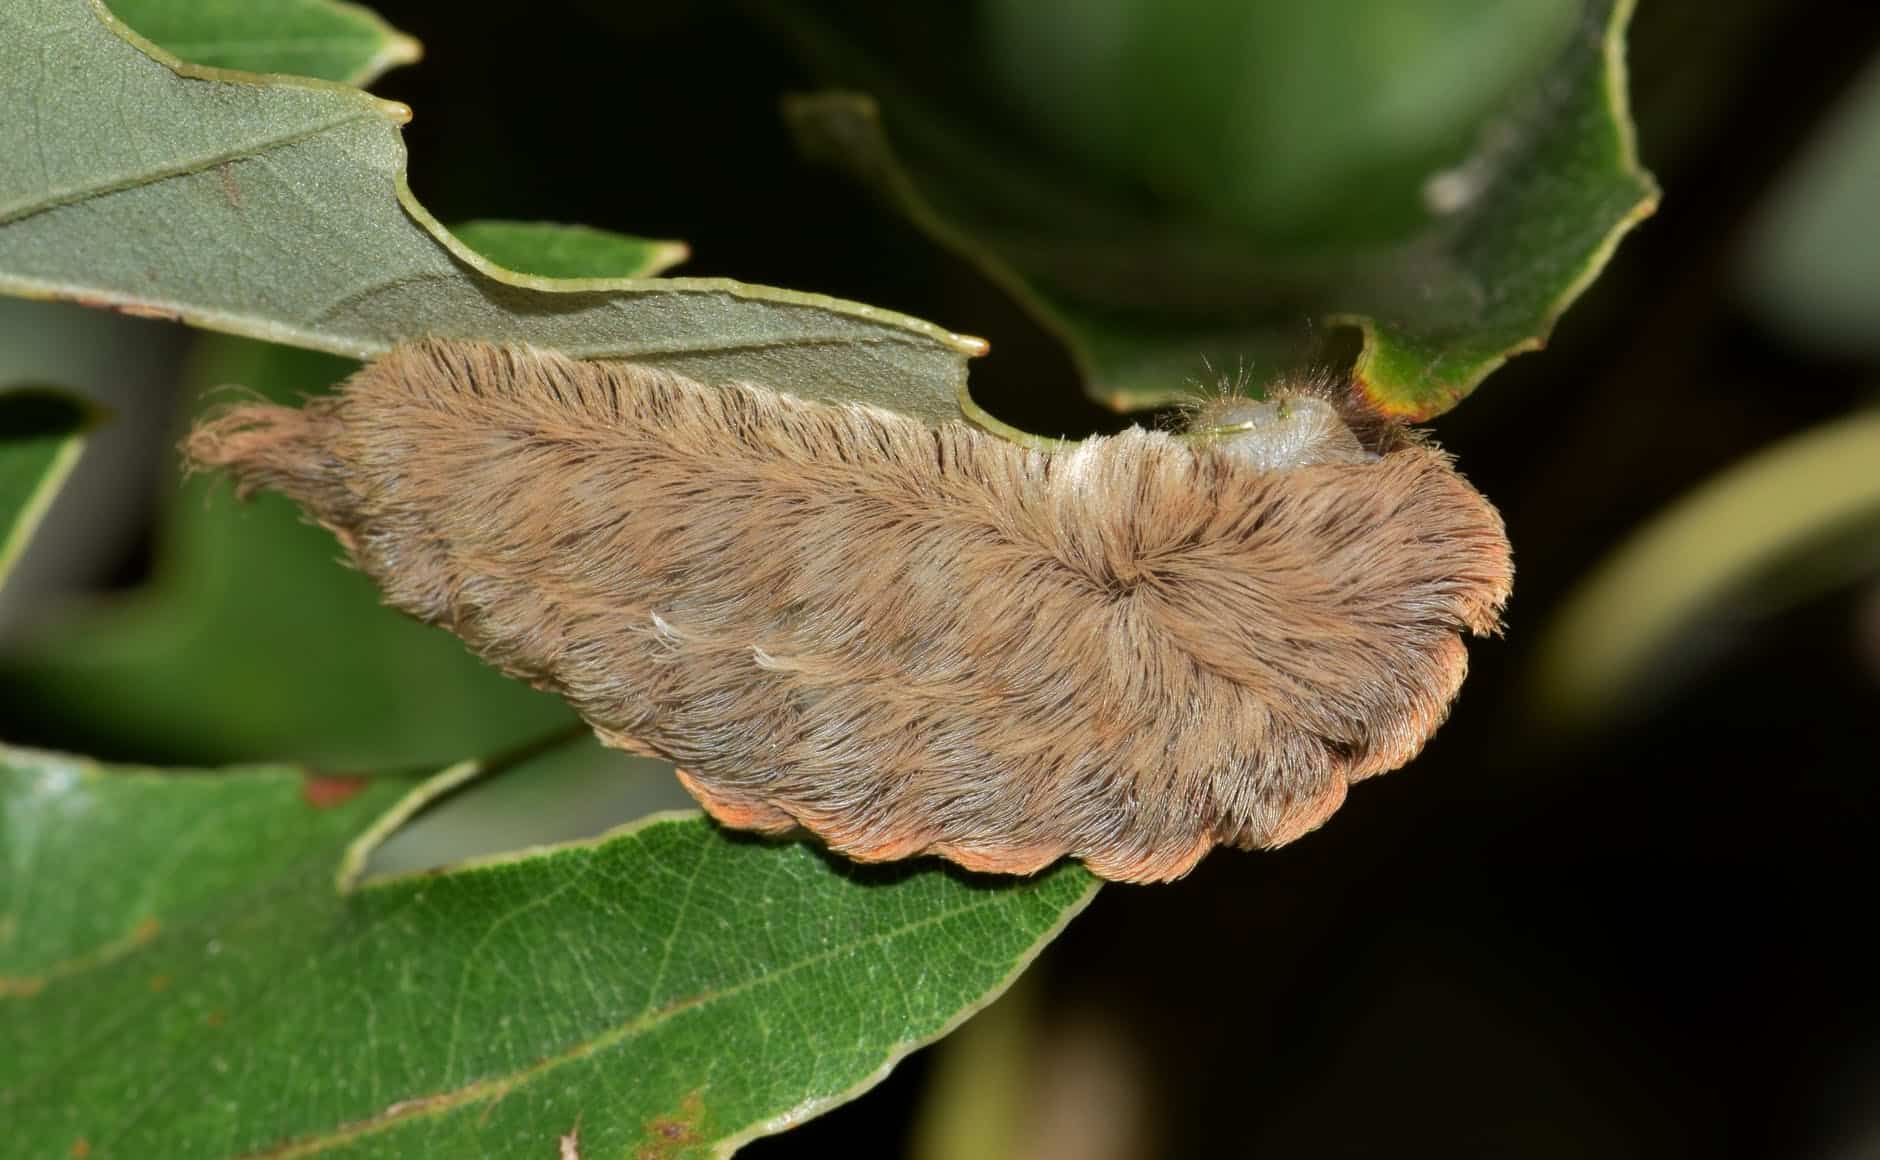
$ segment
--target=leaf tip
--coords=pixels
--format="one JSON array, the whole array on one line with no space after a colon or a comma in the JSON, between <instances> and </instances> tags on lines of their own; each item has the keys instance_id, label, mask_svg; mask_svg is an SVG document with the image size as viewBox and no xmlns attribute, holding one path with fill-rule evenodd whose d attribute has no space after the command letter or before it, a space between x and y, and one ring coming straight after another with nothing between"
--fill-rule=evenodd
<instances>
[{"instance_id":1,"label":"leaf tip","mask_svg":"<svg viewBox=\"0 0 1880 1160\"><path fill-rule=\"evenodd\" d=\"M693 254L688 243L682 241L669 240L656 243L651 249L644 268L640 273L640 277L652 277L691 260Z\"/></svg>"},{"instance_id":2,"label":"leaf tip","mask_svg":"<svg viewBox=\"0 0 1880 1160\"><path fill-rule=\"evenodd\" d=\"M424 53L423 44L413 36L400 32L392 32L381 51L381 58L387 67L414 64L422 60Z\"/></svg>"}]
</instances>

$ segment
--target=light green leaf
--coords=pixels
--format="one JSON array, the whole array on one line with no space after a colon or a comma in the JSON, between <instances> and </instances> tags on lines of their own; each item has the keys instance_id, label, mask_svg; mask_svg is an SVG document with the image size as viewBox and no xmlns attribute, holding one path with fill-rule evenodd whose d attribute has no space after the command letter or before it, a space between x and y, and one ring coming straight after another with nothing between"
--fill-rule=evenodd
<instances>
[{"instance_id":1,"label":"light green leaf","mask_svg":"<svg viewBox=\"0 0 1880 1160\"><path fill-rule=\"evenodd\" d=\"M86 431L96 420L95 412L77 397L49 389L15 388L0 392L0 586L9 573L83 449Z\"/></svg>"},{"instance_id":2,"label":"light green leaf","mask_svg":"<svg viewBox=\"0 0 1880 1160\"><path fill-rule=\"evenodd\" d=\"M0 664L0 698L29 705L62 735L119 752L170 761L209 762L284 758L342 770L433 766L513 746L574 721L564 704L484 665L455 638L385 607L375 586L362 574L340 566L331 534L304 521L292 503L271 494L242 505L217 481L207 476L189 479L169 505L153 580L145 589L41 624ZM212 385L237 384L283 402L328 389L357 365L336 357L218 336L206 340L188 380L192 396ZM201 400L208 407L229 401L231 393L212 391Z\"/></svg>"},{"instance_id":3,"label":"light green leaf","mask_svg":"<svg viewBox=\"0 0 1880 1160\"><path fill-rule=\"evenodd\" d=\"M1542 636L1528 693L1538 709L1555 722L1578 725L1641 697L1640 680L1683 629L1783 560L1847 534L1862 548L1856 565L1868 571L1875 565L1876 530L1880 523L1880 410L1841 419L1772 447L1711 480L1639 529L1586 579L1554 617Z\"/></svg>"},{"instance_id":4,"label":"light green leaf","mask_svg":"<svg viewBox=\"0 0 1880 1160\"><path fill-rule=\"evenodd\" d=\"M430 874L352 885L359 865L386 828L472 772L456 769L425 782L311 780L287 767L190 774L102 768L37 753L0 749L0 796L7 828L0 928L0 1118L20 1155L159 1156L555 1156L560 1138L577 1133L581 1156L708 1157L799 1122L872 1086L901 1056L942 1034L997 993L1094 893L1095 880L1073 864L1026 881L976 879L936 865L861 868L808 847L728 836L694 814L655 816L599 839Z\"/></svg>"},{"instance_id":5,"label":"light green leaf","mask_svg":"<svg viewBox=\"0 0 1880 1160\"><path fill-rule=\"evenodd\" d=\"M364 87L393 67L418 61L423 48L416 40L391 27L368 8L339 0L111 0L110 9L131 28L175 57L196 65L258 73L290 74Z\"/></svg>"},{"instance_id":6,"label":"light green leaf","mask_svg":"<svg viewBox=\"0 0 1880 1160\"><path fill-rule=\"evenodd\" d=\"M460 240L488 260L518 273L547 278L650 278L688 259L690 253L683 242L650 240L578 225L484 220L460 224L450 230Z\"/></svg>"},{"instance_id":7,"label":"light green leaf","mask_svg":"<svg viewBox=\"0 0 1880 1160\"><path fill-rule=\"evenodd\" d=\"M1378 407L1400 417L1423 419L1450 408L1510 355L1535 348L1603 265L1622 234L1656 206L1656 185L1638 165L1626 103L1622 41L1630 0L1450 0L1444 3L1220 4L1207 0L981 0L978 52L1007 87L966 110L844 38L800 8L793 26L826 74L881 99L831 92L790 102L785 112L805 152L847 168L934 237L977 263L1065 342L1094 398L1124 410L1191 396L1208 367L1266 378L1300 360L1311 319L1360 331L1356 378Z\"/></svg>"},{"instance_id":8,"label":"light green leaf","mask_svg":"<svg viewBox=\"0 0 1880 1160\"><path fill-rule=\"evenodd\" d=\"M756 381L815 400L864 400L930 420L957 417L967 360L985 344L891 312L820 296L715 279L546 278L506 271L454 238L412 197L404 177L406 155L397 129L410 112L355 90L313 80L251 77L182 64L128 30L93 0L11 0L0 8L0 104L18 113L0 120L0 291L85 302L362 358L419 335L527 342L586 358L620 358L664 366L707 382Z\"/></svg>"}]
</instances>

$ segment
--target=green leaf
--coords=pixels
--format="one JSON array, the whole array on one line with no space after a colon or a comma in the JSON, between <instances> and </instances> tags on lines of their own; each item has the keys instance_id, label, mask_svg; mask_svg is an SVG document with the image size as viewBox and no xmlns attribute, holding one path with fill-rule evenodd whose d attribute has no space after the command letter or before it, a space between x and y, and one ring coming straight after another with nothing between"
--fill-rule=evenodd
<instances>
[{"instance_id":1,"label":"green leaf","mask_svg":"<svg viewBox=\"0 0 1880 1160\"><path fill-rule=\"evenodd\" d=\"M942 1034L999 992L1093 894L1096 881L1073 864L1024 881L978 879L932 864L863 869L807 846L728 836L694 814L654 816L598 839L435 873L352 884L362 861L385 829L473 772L456 768L426 782L314 780L282 767L201 774L102 768L42 754L0 749L0 795L7 831L0 926L0 1111L12 1149L33 1156L555 1156L558 1139L577 1132L582 1156L708 1157L799 1122L868 1088L906 1053Z\"/></svg>"},{"instance_id":2,"label":"green leaf","mask_svg":"<svg viewBox=\"0 0 1880 1160\"><path fill-rule=\"evenodd\" d=\"M793 27L824 72L879 99L844 92L793 99L785 112L802 148L867 182L927 233L977 263L1065 342L1094 398L1121 409L1160 405L1192 394L1208 367L1269 377L1300 358L1309 320L1357 328L1364 342L1354 372L1375 404L1392 415L1422 419L1449 409L1510 355L1540 346L1560 314L1601 269L1621 235L1656 206L1656 185L1637 162L1625 94L1622 38L1630 0L1456 0L1415 6L1377 0L1328 5L1225 5L1206 0L981 0L980 43L965 42L1006 85L973 108L919 85L920 68L900 69L799 9Z\"/></svg>"},{"instance_id":3,"label":"green leaf","mask_svg":"<svg viewBox=\"0 0 1880 1160\"><path fill-rule=\"evenodd\" d=\"M411 780L318 779L286 767L210 773L177 773L127 768L112 770L81 759L0 746L0 801L5 803L0 889L0 1003L71 985L79 993L105 968L130 956L162 932L199 922L217 909L257 904L312 856L330 881L338 855L363 827L413 788ZM0 1035L18 1042L26 1007L0 1004ZM7 1072L0 1107L13 1102L24 1068ZM4 1054L22 1064L33 1055L10 1047ZM344 794L349 797L324 809L313 804ZM64 1018L84 1018L85 1010L67 1008ZM6 1108L11 1123L18 1108Z\"/></svg>"},{"instance_id":4,"label":"green leaf","mask_svg":"<svg viewBox=\"0 0 1880 1160\"><path fill-rule=\"evenodd\" d=\"M1528 694L1541 713L1558 724L1582 724L1641 698L1643 678L1685 627L1739 593L1753 580L1845 535L1858 549L1842 561L1869 575L1875 565L1876 530L1880 523L1880 410L1844 418L1776 445L1711 480L1639 529L1580 584L1543 633Z\"/></svg>"},{"instance_id":5,"label":"green leaf","mask_svg":"<svg viewBox=\"0 0 1880 1160\"><path fill-rule=\"evenodd\" d=\"M204 762L285 758L343 770L434 765L504 749L574 721L561 701L505 677L476 658L455 638L385 607L369 579L338 564L339 551L328 532L305 522L292 503L271 494L241 505L212 477L189 479L169 506L153 582L143 590L41 625L0 665L0 695L59 725L61 735L161 760ZM206 340L189 378L194 394L207 386L233 382L283 402L328 389L355 368L346 359L237 339ZM208 407L230 400L227 392L211 392L202 400Z\"/></svg>"},{"instance_id":6,"label":"green leaf","mask_svg":"<svg viewBox=\"0 0 1880 1160\"><path fill-rule=\"evenodd\" d=\"M0 586L8 575L82 451L87 430L96 421L96 413L79 398L62 392L39 388L15 388L0 393Z\"/></svg>"},{"instance_id":7,"label":"green leaf","mask_svg":"<svg viewBox=\"0 0 1880 1160\"><path fill-rule=\"evenodd\" d=\"M393 67L418 61L423 47L363 6L334 0L111 0L110 9L125 23L175 57L195 65L265 74L290 74L364 87Z\"/></svg>"},{"instance_id":8,"label":"green leaf","mask_svg":"<svg viewBox=\"0 0 1880 1160\"><path fill-rule=\"evenodd\" d=\"M650 240L577 225L484 220L460 224L450 230L459 240L490 261L518 273L548 278L645 278L655 276L688 259L688 249L683 242Z\"/></svg>"},{"instance_id":9,"label":"green leaf","mask_svg":"<svg viewBox=\"0 0 1880 1160\"><path fill-rule=\"evenodd\" d=\"M985 345L905 316L825 297L716 279L544 278L503 269L453 237L412 197L404 177L405 153L398 129L409 110L329 82L232 74L181 63L116 22L95 0L11 0L0 8L0 105L16 112L0 121L0 291L85 302L362 358L419 335L527 342L586 358L622 358L664 366L709 383L744 380L827 401L862 400L934 421L958 416L967 360Z\"/></svg>"},{"instance_id":10,"label":"green leaf","mask_svg":"<svg viewBox=\"0 0 1880 1160\"><path fill-rule=\"evenodd\" d=\"M499 675L450 637L383 607L372 583L340 566L330 534L305 522L292 504L267 494L240 506L210 478L188 483L169 508L155 583L134 596L48 620L0 662L0 695L31 703L66 734L146 757L197 763L282 758L347 769L433 765L513 746L574 719L559 701ZM675 257L685 248L587 228L489 221L458 227L459 236L523 266L553 267L570 277L617 277ZM237 384L283 403L325 390L355 368L348 360L238 339L206 339L191 377L192 394L218 384ZM203 401L211 408L228 397L211 393Z\"/></svg>"}]
</instances>

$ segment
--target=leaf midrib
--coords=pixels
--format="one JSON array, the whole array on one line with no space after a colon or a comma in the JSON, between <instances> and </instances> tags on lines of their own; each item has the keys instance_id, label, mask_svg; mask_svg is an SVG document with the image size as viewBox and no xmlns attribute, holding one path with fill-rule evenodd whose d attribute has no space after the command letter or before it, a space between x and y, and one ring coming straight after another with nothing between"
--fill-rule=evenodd
<instances>
[{"instance_id":1,"label":"leaf midrib","mask_svg":"<svg viewBox=\"0 0 1880 1160\"><path fill-rule=\"evenodd\" d=\"M786 979L795 973L871 946L879 945L1000 903L997 896L977 900L816 952L781 967L722 986L679 999L575 1043L527 1067L480 1079L447 1091L398 1100L379 1113L320 1134L287 1141L259 1151L241 1154L236 1160L286 1160L315 1155L415 1120L428 1118L488 1100L499 1099L537 1077L635 1040L689 1011ZM905 1035L895 1042L904 1044L910 1041Z\"/></svg>"},{"instance_id":2,"label":"leaf midrib","mask_svg":"<svg viewBox=\"0 0 1880 1160\"><path fill-rule=\"evenodd\" d=\"M242 1160L274 1160L317 1155L415 1120L442 1115L460 1108L501 1098L542 1075L632 1042L682 1015L782 981L801 972L864 949L879 946L1006 902L1000 895L989 895L825 948L782 965L651 1008L657 995L648 994L649 1008L633 1018L580 1039L530 1066L482 1078L441 1092L395 1100L383 1111L316 1134L286 1141L242 1155ZM118 1012L119 1016L84 1038L86 1046L31 1078L16 1094L39 1088L118 1033L151 1006L169 998L152 994ZM240 905L208 922L211 929L226 930L264 906L278 904L279 891L307 878L298 868L249 893ZM105 1138L93 1138L94 1146L121 1139L184 1076L172 1072L151 1090L142 1106ZM249 1005L259 988L285 986L281 976L257 972L237 1001L221 1004L230 1015ZM320 950L331 951L369 935L380 923L355 928L337 943L328 943ZM684 916L675 913L666 939L677 941ZM917 1036L903 1035L894 1041L901 1046L918 1040ZM174 939L186 928L171 926L164 933ZM414 893L399 909L418 903L422 896ZM202 937L201 926L186 924L192 935ZM708 849L700 863L711 861ZM318 969L311 962L300 969ZM579 872L565 885L573 886Z\"/></svg>"}]
</instances>

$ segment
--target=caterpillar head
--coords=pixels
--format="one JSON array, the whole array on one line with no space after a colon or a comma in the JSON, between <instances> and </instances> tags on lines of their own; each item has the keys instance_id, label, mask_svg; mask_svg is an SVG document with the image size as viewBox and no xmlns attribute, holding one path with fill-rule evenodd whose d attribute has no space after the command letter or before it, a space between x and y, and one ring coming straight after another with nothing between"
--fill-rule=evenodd
<instances>
[{"instance_id":1,"label":"caterpillar head","mask_svg":"<svg viewBox=\"0 0 1880 1160\"><path fill-rule=\"evenodd\" d=\"M1198 444L1211 446L1258 471L1279 471L1320 464L1357 464L1375 461L1379 455L1367 448L1334 401L1309 388L1278 387L1267 400L1227 394L1202 403L1191 413L1185 432Z\"/></svg>"}]
</instances>

